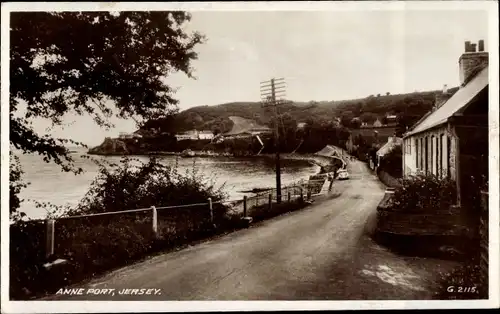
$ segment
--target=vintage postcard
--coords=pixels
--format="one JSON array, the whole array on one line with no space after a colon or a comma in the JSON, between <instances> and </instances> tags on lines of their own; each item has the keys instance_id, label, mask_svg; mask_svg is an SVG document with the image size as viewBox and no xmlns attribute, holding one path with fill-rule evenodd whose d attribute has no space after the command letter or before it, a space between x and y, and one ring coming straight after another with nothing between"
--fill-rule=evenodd
<instances>
[{"instance_id":1,"label":"vintage postcard","mask_svg":"<svg viewBox=\"0 0 500 314\"><path fill-rule=\"evenodd\" d=\"M141 312L218 311L491 308L499 307L499 162L498 1L387 1L317 2L81 3L2 3L1 212L1 281L2 313Z\"/></svg>"}]
</instances>

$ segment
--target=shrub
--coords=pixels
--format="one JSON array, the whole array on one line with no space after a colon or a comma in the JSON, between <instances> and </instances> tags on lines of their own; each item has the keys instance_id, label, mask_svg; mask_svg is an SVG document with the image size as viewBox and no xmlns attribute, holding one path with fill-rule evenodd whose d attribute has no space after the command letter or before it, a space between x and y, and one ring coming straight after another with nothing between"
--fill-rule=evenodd
<instances>
[{"instance_id":1,"label":"shrub","mask_svg":"<svg viewBox=\"0 0 500 314\"><path fill-rule=\"evenodd\" d=\"M382 159L379 166L379 170L386 172L393 177L398 178L402 178L402 150L401 146L396 146L385 156Z\"/></svg>"},{"instance_id":2,"label":"shrub","mask_svg":"<svg viewBox=\"0 0 500 314\"><path fill-rule=\"evenodd\" d=\"M439 178L433 175L421 175L421 174L402 179L400 187L396 188L393 196L391 200L391 209L403 212L414 212L429 211L434 212L443 209L448 209L456 202L456 186L453 180Z\"/></svg>"},{"instance_id":3,"label":"shrub","mask_svg":"<svg viewBox=\"0 0 500 314\"><path fill-rule=\"evenodd\" d=\"M68 213L73 214L84 214L126 210L126 209L167 206L206 202L209 197L215 202L222 201L226 196L223 190L224 186L216 187L214 181L205 177L197 171L193 162L193 169L183 174L177 172L177 164L171 165L162 165L156 157L151 157L147 163L143 163L136 158L123 157L118 165L99 161L99 173L92 183L89 190L76 208Z\"/></svg>"}]
</instances>

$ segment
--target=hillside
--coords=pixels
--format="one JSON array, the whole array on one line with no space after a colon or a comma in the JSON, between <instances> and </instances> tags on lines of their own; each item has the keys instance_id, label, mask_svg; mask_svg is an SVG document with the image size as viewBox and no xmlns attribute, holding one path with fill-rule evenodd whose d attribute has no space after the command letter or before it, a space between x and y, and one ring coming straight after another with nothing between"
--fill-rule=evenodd
<instances>
[{"instance_id":1,"label":"hillside","mask_svg":"<svg viewBox=\"0 0 500 314\"><path fill-rule=\"evenodd\" d=\"M430 91L391 95L371 95L365 98L347 100L318 102L312 101L307 103L301 102L291 102L281 105L279 109L281 114L288 114L295 122L322 121L330 121L336 117L341 118L343 124L347 127L354 127L349 124L353 117L360 117L362 121L373 122L376 118L380 119L387 115L397 115L403 127L412 125L434 106L435 95L441 90ZM181 112L174 117L158 121L149 121L143 128L158 127L164 132L174 133L192 129L205 130L211 130L217 133L224 133L229 132L233 129L234 121L231 117L254 120L257 124L269 126L274 113L271 108L262 106L261 102L233 102L212 106L200 106L191 108ZM459 88L452 88L449 93L454 93Z\"/></svg>"}]
</instances>

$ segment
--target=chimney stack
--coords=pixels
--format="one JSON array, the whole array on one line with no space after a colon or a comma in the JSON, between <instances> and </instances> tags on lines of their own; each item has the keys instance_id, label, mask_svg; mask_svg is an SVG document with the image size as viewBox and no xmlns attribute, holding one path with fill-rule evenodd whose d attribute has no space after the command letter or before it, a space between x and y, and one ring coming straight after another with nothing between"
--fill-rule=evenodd
<instances>
[{"instance_id":1,"label":"chimney stack","mask_svg":"<svg viewBox=\"0 0 500 314\"><path fill-rule=\"evenodd\" d=\"M478 52L483 52L484 50L484 40L479 40L478 45Z\"/></svg>"},{"instance_id":2,"label":"chimney stack","mask_svg":"<svg viewBox=\"0 0 500 314\"><path fill-rule=\"evenodd\" d=\"M470 41L466 41L465 44L465 48L464 52L470 52Z\"/></svg>"},{"instance_id":3,"label":"chimney stack","mask_svg":"<svg viewBox=\"0 0 500 314\"><path fill-rule=\"evenodd\" d=\"M473 44L469 41L465 41L465 51L459 59L459 69L460 83L462 87L474 76L481 70L488 66L488 52L484 52L484 40L479 40L478 45ZM480 47L476 52L476 46Z\"/></svg>"},{"instance_id":4,"label":"chimney stack","mask_svg":"<svg viewBox=\"0 0 500 314\"><path fill-rule=\"evenodd\" d=\"M444 84L443 89L443 94L447 94L448 93L448 89L447 84Z\"/></svg>"}]
</instances>

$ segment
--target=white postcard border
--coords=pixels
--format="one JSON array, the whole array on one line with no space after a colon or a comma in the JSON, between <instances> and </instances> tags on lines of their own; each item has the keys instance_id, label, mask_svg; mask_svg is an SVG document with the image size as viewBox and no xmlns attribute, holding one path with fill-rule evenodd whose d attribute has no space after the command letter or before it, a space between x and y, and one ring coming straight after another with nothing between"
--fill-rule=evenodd
<instances>
[{"instance_id":1,"label":"white postcard border","mask_svg":"<svg viewBox=\"0 0 500 314\"><path fill-rule=\"evenodd\" d=\"M8 116L9 102L9 14L13 11L92 11L173 10L262 11L280 10L295 11L334 10L483 10L489 10L490 84L495 87L490 89L490 104L499 104L498 85L498 3L493 1L427 1L393 2L385 1L347 2L220 2L162 3L122 3L118 2L108 3L80 3L20 2L2 3L1 52L1 101L2 105L1 128L1 176L2 180L1 189L1 233L1 285L2 313L44 313L107 312L146 312L223 311L302 310L310 309L340 310L353 309L437 309L480 308L499 307L499 283L499 212L494 208L499 208L499 193L490 193L489 204L490 208L489 279L490 295L488 300L424 301L203 301L118 301L112 302L90 301L8 301L9 259L9 216L7 208L9 207L8 177L9 169L9 120ZM490 191L500 191L498 177L499 171L499 107L490 105L489 117L490 129L490 156L489 161Z\"/></svg>"}]
</instances>

